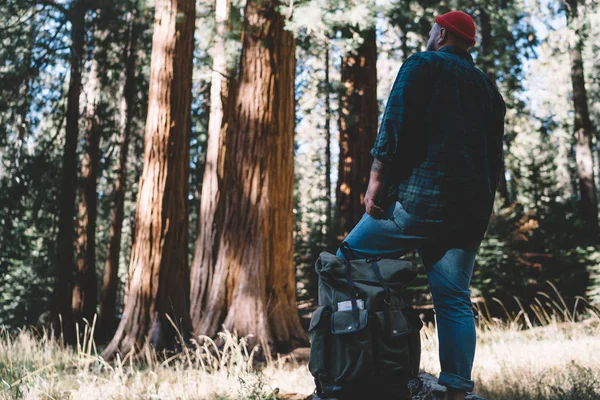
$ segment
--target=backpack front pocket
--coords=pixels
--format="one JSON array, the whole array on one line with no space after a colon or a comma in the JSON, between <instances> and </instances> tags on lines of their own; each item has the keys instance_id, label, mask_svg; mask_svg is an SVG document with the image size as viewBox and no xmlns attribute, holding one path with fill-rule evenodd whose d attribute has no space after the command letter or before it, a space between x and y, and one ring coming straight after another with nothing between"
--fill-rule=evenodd
<instances>
[{"instance_id":1,"label":"backpack front pocket","mask_svg":"<svg viewBox=\"0 0 600 400\"><path fill-rule=\"evenodd\" d=\"M375 374L372 334L372 330L369 324L369 316L367 310L359 310L358 317L358 326L356 326L352 310L335 312L331 314L331 331L330 344L327 350L330 366L329 370L332 382L338 385L364 381Z\"/></svg>"},{"instance_id":2,"label":"backpack front pocket","mask_svg":"<svg viewBox=\"0 0 600 400\"><path fill-rule=\"evenodd\" d=\"M344 311L332 312L329 306L321 306L313 313L309 327L308 334L311 346L309 361L309 369L311 373L325 388L346 387L358 382L363 382L375 373L372 328L369 324L368 314L366 310L359 310L358 326L355 326L352 311Z\"/></svg>"}]
</instances>

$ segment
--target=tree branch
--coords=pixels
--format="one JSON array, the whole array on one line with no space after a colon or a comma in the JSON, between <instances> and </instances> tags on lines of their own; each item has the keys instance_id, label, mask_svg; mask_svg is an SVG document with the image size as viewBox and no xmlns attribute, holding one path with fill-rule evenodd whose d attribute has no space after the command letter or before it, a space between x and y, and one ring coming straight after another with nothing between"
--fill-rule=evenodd
<instances>
[{"instance_id":1,"label":"tree branch","mask_svg":"<svg viewBox=\"0 0 600 400\"><path fill-rule=\"evenodd\" d=\"M62 5L57 3L53 0L35 0L36 4L45 6L49 6L54 8L66 15L68 15L69 11L69 10Z\"/></svg>"}]
</instances>

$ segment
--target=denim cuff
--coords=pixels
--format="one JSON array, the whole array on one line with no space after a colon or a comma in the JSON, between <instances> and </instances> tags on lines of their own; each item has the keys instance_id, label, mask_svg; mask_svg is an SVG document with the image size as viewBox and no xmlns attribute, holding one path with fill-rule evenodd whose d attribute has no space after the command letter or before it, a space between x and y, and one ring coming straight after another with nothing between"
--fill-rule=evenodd
<instances>
[{"instance_id":1,"label":"denim cuff","mask_svg":"<svg viewBox=\"0 0 600 400\"><path fill-rule=\"evenodd\" d=\"M467 392L472 392L474 388L474 381L467 379L451 373L445 372L441 372L438 380L438 384L451 388Z\"/></svg>"}]
</instances>

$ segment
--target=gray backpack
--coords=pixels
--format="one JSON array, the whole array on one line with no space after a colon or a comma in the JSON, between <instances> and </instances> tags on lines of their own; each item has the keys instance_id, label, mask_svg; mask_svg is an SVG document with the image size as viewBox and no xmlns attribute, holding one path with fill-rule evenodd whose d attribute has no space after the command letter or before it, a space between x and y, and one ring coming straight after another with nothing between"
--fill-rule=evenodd
<instances>
[{"instance_id":1,"label":"gray backpack","mask_svg":"<svg viewBox=\"0 0 600 400\"><path fill-rule=\"evenodd\" d=\"M408 261L381 258L353 259L352 249L344 242L341 249L347 259L339 258L327 252L321 253L317 264L319 306L312 315L308 332L311 344L309 370L315 379L316 387L315 394L320 398L355 399L407 399L421 389L421 382L418 378L420 359L420 331L422 323L415 310L405 305L400 295L402 291L417 275L416 268Z\"/></svg>"}]
</instances>

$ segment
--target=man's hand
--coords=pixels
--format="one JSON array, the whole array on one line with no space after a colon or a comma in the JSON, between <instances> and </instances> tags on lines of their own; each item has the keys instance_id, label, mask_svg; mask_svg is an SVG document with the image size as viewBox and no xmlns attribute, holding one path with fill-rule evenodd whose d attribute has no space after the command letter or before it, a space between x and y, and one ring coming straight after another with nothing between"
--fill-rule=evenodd
<instances>
[{"instance_id":1,"label":"man's hand","mask_svg":"<svg viewBox=\"0 0 600 400\"><path fill-rule=\"evenodd\" d=\"M384 174L385 166L381 161L375 159L372 165L368 187L365 196L364 201L367 214L376 219L380 219L384 217L384 210L377 204L381 199L382 183Z\"/></svg>"},{"instance_id":2,"label":"man's hand","mask_svg":"<svg viewBox=\"0 0 600 400\"><path fill-rule=\"evenodd\" d=\"M384 211L377 203L379 199L380 195L381 187L381 182L374 183L373 181L370 181L365 196L364 201L367 214L376 219L381 219L384 215Z\"/></svg>"}]
</instances>

